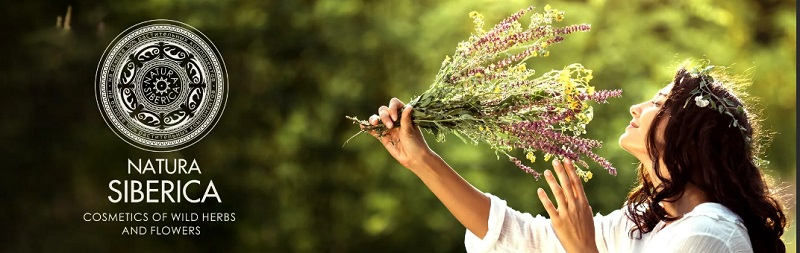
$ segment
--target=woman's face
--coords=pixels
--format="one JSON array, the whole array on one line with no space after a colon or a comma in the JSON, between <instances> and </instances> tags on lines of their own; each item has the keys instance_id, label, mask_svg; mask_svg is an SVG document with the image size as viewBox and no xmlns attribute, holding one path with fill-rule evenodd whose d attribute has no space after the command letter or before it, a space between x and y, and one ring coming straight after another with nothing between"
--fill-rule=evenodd
<instances>
[{"instance_id":1,"label":"woman's face","mask_svg":"<svg viewBox=\"0 0 800 253\"><path fill-rule=\"evenodd\" d=\"M636 157L642 162L651 162L646 146L647 133L657 113L666 99L674 84L670 83L655 94L652 100L633 105L630 109L630 113L632 116L632 120L619 139L619 143L621 147ZM663 120L661 126L657 129L660 133L657 134L657 138L661 140L666 122Z\"/></svg>"}]
</instances>

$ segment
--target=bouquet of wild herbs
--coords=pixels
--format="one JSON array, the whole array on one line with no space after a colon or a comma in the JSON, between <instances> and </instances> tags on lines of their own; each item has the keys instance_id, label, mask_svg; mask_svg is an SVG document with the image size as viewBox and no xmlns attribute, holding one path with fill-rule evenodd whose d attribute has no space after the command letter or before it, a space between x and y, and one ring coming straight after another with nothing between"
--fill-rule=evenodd
<instances>
[{"instance_id":1,"label":"bouquet of wild herbs","mask_svg":"<svg viewBox=\"0 0 800 253\"><path fill-rule=\"evenodd\" d=\"M483 16L476 12L469 13L476 27L469 40L460 42L454 55L445 58L433 83L427 91L411 100L408 104L414 107L413 123L436 136L437 141L444 141L445 133L452 133L466 142L476 144L484 141L498 154L503 153L517 166L538 179L539 173L525 165L511 154L513 150L522 150L533 163L540 152L546 161L554 157L573 159L584 168L588 168L588 164L580 159L581 155L593 160L615 175L616 171L608 161L595 154L592 149L602 146L599 141L578 137L586 133L585 126L592 120L592 107L586 103L590 100L604 104L608 98L621 96L621 90L596 90L588 84L592 77L592 71L579 64L572 64L560 70L553 70L533 79L535 71L526 67L526 60L533 57L545 57L549 55L548 47L563 40L566 35L590 30L590 25L584 24L556 27L552 24L563 19L564 12L546 5L543 13L533 13L528 26L524 29L519 19L534 7L523 9L494 26L491 30L485 32ZM373 131L380 133L388 131L382 124L375 126L354 117L347 117L362 126L362 132ZM578 174L586 180L592 177L592 173L577 166Z\"/></svg>"}]
</instances>

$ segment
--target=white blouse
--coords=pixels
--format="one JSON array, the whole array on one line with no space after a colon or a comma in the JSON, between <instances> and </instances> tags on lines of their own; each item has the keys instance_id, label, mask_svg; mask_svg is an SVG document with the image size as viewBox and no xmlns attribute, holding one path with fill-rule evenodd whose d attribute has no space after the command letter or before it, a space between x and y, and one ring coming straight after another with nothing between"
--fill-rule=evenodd
<instances>
[{"instance_id":1,"label":"white blouse","mask_svg":"<svg viewBox=\"0 0 800 253\"><path fill-rule=\"evenodd\" d=\"M600 252L629 252L710 253L714 252L737 253L753 252L747 230L739 216L721 204L708 202L697 206L682 218L673 222L667 227L664 222L658 223L652 232L642 235L642 239L631 239L628 235L634 224L626 217L624 208L616 210L605 216L598 214L594 217L596 244ZM505 201L487 193L491 200L491 206L488 221L488 231L482 240L467 229L465 237L465 245L468 253L497 252L566 252L552 229L550 220L539 215L533 217L527 213L521 213L508 207Z\"/></svg>"}]
</instances>

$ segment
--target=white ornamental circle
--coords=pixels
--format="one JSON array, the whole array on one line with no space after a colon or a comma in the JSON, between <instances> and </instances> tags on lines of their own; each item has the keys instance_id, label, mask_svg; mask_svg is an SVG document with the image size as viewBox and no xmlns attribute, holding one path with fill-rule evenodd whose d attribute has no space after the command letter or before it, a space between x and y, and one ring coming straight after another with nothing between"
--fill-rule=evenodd
<instances>
[{"instance_id":1,"label":"white ornamental circle","mask_svg":"<svg viewBox=\"0 0 800 253\"><path fill-rule=\"evenodd\" d=\"M221 117L227 100L228 84L227 72L221 54L209 39L195 28L177 21L160 19L142 22L125 30L112 41L106 49L98 65L95 83L95 94L98 107L106 123L116 135L128 143L140 149L157 152L168 152L182 149L192 145L208 134Z\"/></svg>"}]
</instances>

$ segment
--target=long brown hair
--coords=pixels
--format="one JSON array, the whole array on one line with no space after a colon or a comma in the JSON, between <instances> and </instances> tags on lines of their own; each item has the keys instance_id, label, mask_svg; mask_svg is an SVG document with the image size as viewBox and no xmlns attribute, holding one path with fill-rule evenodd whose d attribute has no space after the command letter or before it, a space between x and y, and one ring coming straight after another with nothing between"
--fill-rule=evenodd
<instances>
[{"instance_id":1,"label":"long brown hair","mask_svg":"<svg viewBox=\"0 0 800 253\"><path fill-rule=\"evenodd\" d=\"M771 191L766 178L757 165L757 157L760 153L758 136L759 128L757 122L747 109L737 111L736 107L746 108L742 102L724 82L739 82L741 79L728 78L724 72L713 72L713 79L706 75L691 74L685 67L680 67L674 78L672 90L655 117L648 131L646 145L656 175L663 183L655 187L641 164L639 168L638 186L631 190L627 199L627 217L636 224L628 235L633 238L651 232L659 221L672 221L681 218L669 216L659 202L681 198L687 184L691 183L704 192L710 201L722 204L740 216L746 226L754 252L786 252L785 246L781 238L787 222L783 207L777 196ZM727 99L737 106L732 108L723 108L722 112L709 106L701 107L695 104L692 93L705 80L714 96ZM656 139L657 126L666 121L662 138ZM658 161L662 161L669 175L662 175ZM734 118L742 128L732 126Z\"/></svg>"}]
</instances>

